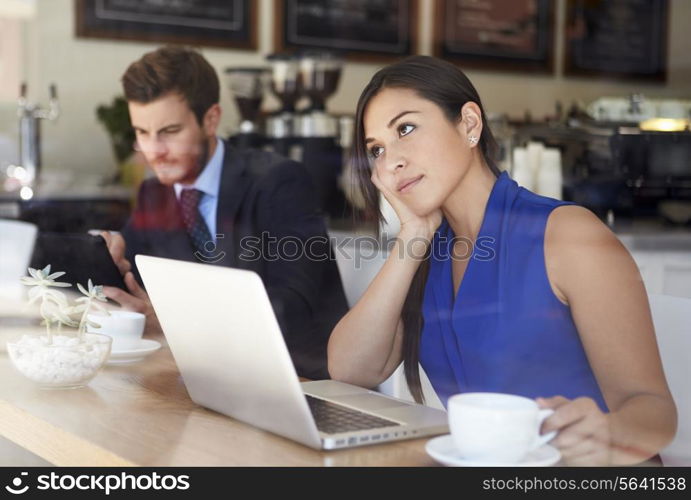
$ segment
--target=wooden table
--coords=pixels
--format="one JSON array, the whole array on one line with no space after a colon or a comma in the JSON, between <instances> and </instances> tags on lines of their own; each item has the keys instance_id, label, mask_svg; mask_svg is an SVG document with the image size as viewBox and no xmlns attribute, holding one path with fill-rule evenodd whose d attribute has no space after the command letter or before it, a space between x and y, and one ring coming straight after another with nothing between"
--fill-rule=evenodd
<instances>
[{"instance_id":1,"label":"wooden table","mask_svg":"<svg viewBox=\"0 0 691 500\"><path fill-rule=\"evenodd\" d=\"M84 388L68 390L42 390L14 370L4 345L8 335L43 327L27 326L33 314L0 301L0 436L38 457L34 465L43 465L40 459L59 466L433 466L438 465L425 451L426 438L333 451L317 451L196 405L189 397L164 337L160 335L145 335L162 343L163 348L136 364L107 366ZM641 466L653 466L657 464L645 462Z\"/></svg>"},{"instance_id":2,"label":"wooden table","mask_svg":"<svg viewBox=\"0 0 691 500\"><path fill-rule=\"evenodd\" d=\"M6 352L0 352L0 435L50 463L61 466L428 466L437 465L423 450L427 439L422 439L327 452L317 451L198 406L190 400L165 339L161 336L146 336L162 342L163 348L142 361L131 365L107 366L85 388L68 390L42 390L15 371ZM3 334L28 328L19 321L10 322L0 323Z\"/></svg>"}]
</instances>

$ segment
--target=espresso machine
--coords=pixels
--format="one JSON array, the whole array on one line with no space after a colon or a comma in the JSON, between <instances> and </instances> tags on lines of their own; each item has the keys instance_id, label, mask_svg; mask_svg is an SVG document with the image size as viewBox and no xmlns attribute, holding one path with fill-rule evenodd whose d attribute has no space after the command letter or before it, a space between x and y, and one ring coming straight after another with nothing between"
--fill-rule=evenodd
<instances>
[{"instance_id":1,"label":"espresso machine","mask_svg":"<svg viewBox=\"0 0 691 500\"><path fill-rule=\"evenodd\" d=\"M236 147L264 149L301 162L310 174L316 188L318 205L324 214L334 218L342 218L347 215L349 208L344 192L342 176L345 143L343 133L352 134L352 124L346 127L340 126L341 118L326 112L326 102L337 90L344 60L334 53L326 51L307 51L297 54L273 54L266 57L270 68L231 67L225 71L241 117L240 131L229 139ZM266 79L272 92L281 103L278 109L267 114L261 113L261 105ZM298 106L301 100L308 105L301 110Z\"/></svg>"},{"instance_id":2,"label":"espresso machine","mask_svg":"<svg viewBox=\"0 0 691 500\"><path fill-rule=\"evenodd\" d=\"M299 70L302 94L309 99L308 107L300 111L296 119L297 135L302 153L301 161L312 175L317 189L319 203L323 211L330 216L339 218L346 216L347 206L345 197L339 185L343 161L343 150L340 144L338 118L326 112L326 102L337 90L344 60L334 52L320 51L306 51L299 56Z\"/></svg>"},{"instance_id":3,"label":"espresso machine","mask_svg":"<svg viewBox=\"0 0 691 500\"><path fill-rule=\"evenodd\" d=\"M50 84L50 96L48 109L41 108L38 104L28 103L27 98L27 83L21 83L20 94L17 111L19 119L20 138L19 150L20 154L19 165L22 169L23 174L22 185L31 185L37 182L41 166L40 129L40 120L52 121L58 118L60 112L58 103L56 85Z\"/></svg>"},{"instance_id":4,"label":"espresso machine","mask_svg":"<svg viewBox=\"0 0 691 500\"><path fill-rule=\"evenodd\" d=\"M264 90L264 81L268 72L267 68L259 67L229 67L224 71L228 77L228 83L235 100L241 119L239 132L229 138L229 142L236 147L241 149L252 148L261 148L265 143L265 135L261 132L262 126L259 120Z\"/></svg>"},{"instance_id":5,"label":"espresso machine","mask_svg":"<svg viewBox=\"0 0 691 500\"><path fill-rule=\"evenodd\" d=\"M266 57L271 67L270 86L272 93L281 101L281 107L269 115L266 120L267 148L277 153L301 161L302 153L297 135L296 118L296 104L302 96L301 82L297 57L289 54L273 54Z\"/></svg>"}]
</instances>

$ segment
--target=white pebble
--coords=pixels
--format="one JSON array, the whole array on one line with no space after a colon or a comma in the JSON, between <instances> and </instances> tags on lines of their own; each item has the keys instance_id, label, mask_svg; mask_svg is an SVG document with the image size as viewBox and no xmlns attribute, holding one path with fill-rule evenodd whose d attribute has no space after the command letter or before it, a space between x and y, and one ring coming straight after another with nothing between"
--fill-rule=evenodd
<instances>
[{"instance_id":1,"label":"white pebble","mask_svg":"<svg viewBox=\"0 0 691 500\"><path fill-rule=\"evenodd\" d=\"M16 368L28 378L37 382L49 385L64 385L75 384L93 377L105 360L109 345L88 339L80 345L78 338L62 335L53 336L53 344L49 348L46 336L39 337L25 335L16 344L8 346L8 351Z\"/></svg>"}]
</instances>

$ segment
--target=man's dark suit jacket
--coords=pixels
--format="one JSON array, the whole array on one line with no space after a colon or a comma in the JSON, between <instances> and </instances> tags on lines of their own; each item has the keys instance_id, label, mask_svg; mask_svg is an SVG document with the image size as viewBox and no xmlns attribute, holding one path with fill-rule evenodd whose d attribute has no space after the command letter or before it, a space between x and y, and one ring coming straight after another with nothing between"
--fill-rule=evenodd
<instances>
[{"instance_id":1,"label":"man's dark suit jacket","mask_svg":"<svg viewBox=\"0 0 691 500\"><path fill-rule=\"evenodd\" d=\"M299 375L313 379L328 378L326 363L326 346L331 330L348 309L338 270L327 237L324 221L316 207L316 197L311 178L302 165L277 155L261 151L235 149L226 143L219 193L217 215L217 252L226 254L214 265L253 270L262 278L282 329L286 342ZM173 187L165 187L156 179L149 179L141 185L135 210L122 232L127 245L126 256L134 266L134 255L141 254L199 262L185 228ZM294 258L297 240L304 242L311 238L310 255L303 253ZM141 282L139 274L135 268L135 276ZM281 247L276 241L288 242ZM319 255L330 258L314 259Z\"/></svg>"}]
</instances>

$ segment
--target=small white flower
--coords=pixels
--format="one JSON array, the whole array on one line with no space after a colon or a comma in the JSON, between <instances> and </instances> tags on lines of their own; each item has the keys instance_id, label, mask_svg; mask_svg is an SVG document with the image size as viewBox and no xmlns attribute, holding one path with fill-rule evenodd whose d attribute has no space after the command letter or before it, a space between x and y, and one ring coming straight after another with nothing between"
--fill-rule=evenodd
<instances>
[{"instance_id":1,"label":"small white flower","mask_svg":"<svg viewBox=\"0 0 691 500\"><path fill-rule=\"evenodd\" d=\"M63 293L57 290L50 289L50 287L71 287L70 283L54 281L59 277L64 275L64 272L58 272L51 274L51 266L47 265L44 269L40 270L28 268L30 277L23 277L19 279L24 285L33 287L28 291L29 304L32 304L40 298L46 300L51 300L59 305L66 305L67 301Z\"/></svg>"},{"instance_id":2,"label":"small white flower","mask_svg":"<svg viewBox=\"0 0 691 500\"><path fill-rule=\"evenodd\" d=\"M102 302L107 302L107 297L103 293L103 286L101 285L94 286L90 278L88 281L88 290L84 288L81 284L77 284L79 291L89 299L94 299L98 300ZM84 301L84 298L80 298L79 301Z\"/></svg>"},{"instance_id":3,"label":"small white flower","mask_svg":"<svg viewBox=\"0 0 691 500\"><path fill-rule=\"evenodd\" d=\"M77 299L75 306L70 306L64 293L54 289L53 287L71 287L69 283L59 282L55 280L64 275L64 272L51 273L51 266L47 265L44 269L37 270L32 268L28 269L30 276L19 278L23 284L31 287L28 294L30 304L40 299L40 313L43 319L43 323L46 327L48 345L52 344L51 325L55 324L78 328L79 338L82 342L86 326L100 327L100 325L88 319L89 312L94 308L110 314L99 302L105 303L109 300L103 293L103 285L94 286L90 278L86 288L77 283L77 287L84 296ZM80 321L75 321L71 316L81 314Z\"/></svg>"},{"instance_id":4,"label":"small white flower","mask_svg":"<svg viewBox=\"0 0 691 500\"><path fill-rule=\"evenodd\" d=\"M107 309L97 302L106 302L108 301L107 297L103 294L103 286L101 285L94 286L90 278L87 285L89 289L85 289L82 285L78 283L77 286L79 290L84 296L75 300L79 305L75 306L82 312L82 317L79 326L79 331L82 336L87 326L100 327L101 325L89 319L88 316L92 308L98 310L102 311L109 315Z\"/></svg>"},{"instance_id":5,"label":"small white flower","mask_svg":"<svg viewBox=\"0 0 691 500\"><path fill-rule=\"evenodd\" d=\"M50 273L51 265L47 265L44 269L40 270L29 268L28 269L30 277L23 277L19 279L24 285L31 286L35 286L48 287L52 286L59 287L70 287L71 284L63 282L58 282L54 280L57 278L63 276L66 272L57 272L52 274Z\"/></svg>"},{"instance_id":6,"label":"small white flower","mask_svg":"<svg viewBox=\"0 0 691 500\"><path fill-rule=\"evenodd\" d=\"M92 306L96 309L102 311L107 311L102 305L94 301L106 302L108 301L107 297L103 294L103 286L101 285L94 286L90 278L88 281L88 290L78 283L77 286L79 290L86 297L81 297L75 300L75 302L82 304L84 308L88 308Z\"/></svg>"}]
</instances>

